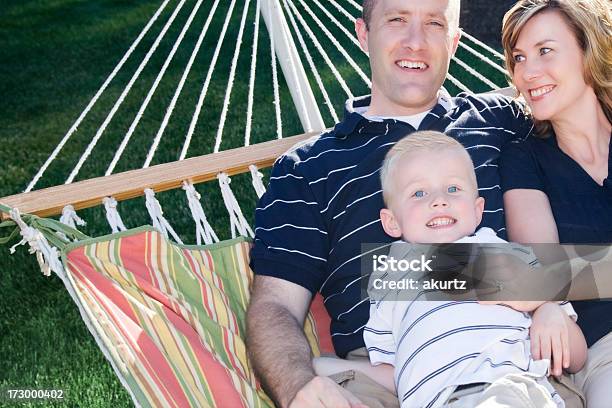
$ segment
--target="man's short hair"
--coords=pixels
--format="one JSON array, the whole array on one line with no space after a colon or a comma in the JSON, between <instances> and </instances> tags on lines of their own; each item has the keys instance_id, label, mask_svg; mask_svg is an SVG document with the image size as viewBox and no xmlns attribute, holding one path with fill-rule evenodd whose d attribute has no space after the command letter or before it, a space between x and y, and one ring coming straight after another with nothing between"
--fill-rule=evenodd
<instances>
[{"instance_id":1,"label":"man's short hair","mask_svg":"<svg viewBox=\"0 0 612 408\"><path fill-rule=\"evenodd\" d=\"M382 165L380 175L384 202L387 207L390 203L391 197L394 192L394 173L395 169L401 161L407 159L406 156L416 153L427 151L427 152L457 149L465 153L467 162L471 164L472 170L471 172L474 185L477 189L477 183L472 160L462 144L453 138L437 131L418 131L408 135L399 140L387 153Z\"/></svg>"},{"instance_id":2,"label":"man's short hair","mask_svg":"<svg viewBox=\"0 0 612 408\"><path fill-rule=\"evenodd\" d=\"M363 0L362 5L362 18L364 21L367 29L369 29L369 25L371 20L371 16L377 0ZM452 13L452 20L454 21L449 21L450 28L458 29L459 25L460 9L460 0L448 0L451 7Z\"/></svg>"}]
</instances>

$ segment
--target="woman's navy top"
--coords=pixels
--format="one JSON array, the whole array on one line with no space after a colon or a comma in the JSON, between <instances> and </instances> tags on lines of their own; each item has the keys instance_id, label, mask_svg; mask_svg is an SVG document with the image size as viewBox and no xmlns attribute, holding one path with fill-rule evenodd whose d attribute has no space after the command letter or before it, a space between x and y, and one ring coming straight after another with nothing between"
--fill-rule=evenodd
<instances>
[{"instance_id":1,"label":"woman's navy top","mask_svg":"<svg viewBox=\"0 0 612 408\"><path fill-rule=\"evenodd\" d=\"M534 189L542 191L548 196L557 227L561 244L612 244L612 136L608 159L608 176L600 187L583 168L559 148L554 134L544 139L533 137L507 144L503 150L500 165L503 192L514 189ZM589 346L612 330L612 301L581 301L572 303L578 315L578 323L584 334Z\"/></svg>"}]
</instances>

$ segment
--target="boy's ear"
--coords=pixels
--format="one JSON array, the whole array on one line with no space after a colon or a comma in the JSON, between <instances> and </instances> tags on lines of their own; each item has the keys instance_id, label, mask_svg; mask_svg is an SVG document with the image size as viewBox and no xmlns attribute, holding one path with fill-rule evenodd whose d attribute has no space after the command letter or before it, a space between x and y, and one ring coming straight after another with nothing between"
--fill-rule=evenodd
<instances>
[{"instance_id":1,"label":"boy's ear","mask_svg":"<svg viewBox=\"0 0 612 408\"><path fill-rule=\"evenodd\" d=\"M355 30L360 44L363 51L368 52L368 29L365 22L362 18L355 19Z\"/></svg>"},{"instance_id":2,"label":"boy's ear","mask_svg":"<svg viewBox=\"0 0 612 408\"><path fill-rule=\"evenodd\" d=\"M476 200L475 204L475 208L477 219L477 224L481 224L484 209L485 201L483 197L478 197Z\"/></svg>"},{"instance_id":3,"label":"boy's ear","mask_svg":"<svg viewBox=\"0 0 612 408\"><path fill-rule=\"evenodd\" d=\"M390 236L395 238L399 238L402 234L401 229L392 211L386 208L380 209L380 217L383 228L386 233Z\"/></svg>"}]
</instances>

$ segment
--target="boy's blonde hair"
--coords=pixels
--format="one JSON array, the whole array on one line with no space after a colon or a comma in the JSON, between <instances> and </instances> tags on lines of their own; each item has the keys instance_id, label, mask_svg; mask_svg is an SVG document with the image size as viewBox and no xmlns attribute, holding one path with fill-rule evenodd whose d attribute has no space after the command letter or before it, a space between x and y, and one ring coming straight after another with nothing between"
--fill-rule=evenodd
<instances>
[{"instance_id":1,"label":"boy's blonde hair","mask_svg":"<svg viewBox=\"0 0 612 408\"><path fill-rule=\"evenodd\" d=\"M531 18L543 12L552 11L559 12L570 28L583 52L585 82L592 87L608 120L612 123L612 2L608 0L520 0L504 15L502 29L502 42L508 71L512 77L515 66L512 52L524 27ZM544 135L552 128L549 121L535 121L537 135Z\"/></svg>"},{"instance_id":2,"label":"boy's blonde hair","mask_svg":"<svg viewBox=\"0 0 612 408\"><path fill-rule=\"evenodd\" d=\"M383 198L386 206L389 206L394 190L394 171L398 164L409 155L420 152L428 152L457 149L464 152L467 162L471 164L471 175L476 192L477 190L477 182L471 158L463 146L457 140L437 131L417 131L402 138L388 151L383 162L380 174L383 193ZM427 169L422 170L427 172Z\"/></svg>"}]
</instances>

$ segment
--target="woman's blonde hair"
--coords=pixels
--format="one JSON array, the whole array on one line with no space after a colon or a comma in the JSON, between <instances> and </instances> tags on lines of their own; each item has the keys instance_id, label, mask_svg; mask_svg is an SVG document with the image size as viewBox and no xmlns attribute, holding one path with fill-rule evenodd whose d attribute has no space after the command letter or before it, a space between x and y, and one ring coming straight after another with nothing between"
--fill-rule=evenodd
<instances>
[{"instance_id":1,"label":"woman's blonde hair","mask_svg":"<svg viewBox=\"0 0 612 408\"><path fill-rule=\"evenodd\" d=\"M587 84L592 87L599 102L608 120L612 123L612 3L608 0L520 0L506 13L503 19L502 34L502 41L508 72L513 75L515 64L512 53L522 30L530 19L540 13L547 11L556 11L563 17L574 34L584 56L584 79ZM551 125L549 121L538 121L534 119L537 135L545 135L550 131Z\"/></svg>"}]
</instances>

